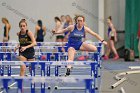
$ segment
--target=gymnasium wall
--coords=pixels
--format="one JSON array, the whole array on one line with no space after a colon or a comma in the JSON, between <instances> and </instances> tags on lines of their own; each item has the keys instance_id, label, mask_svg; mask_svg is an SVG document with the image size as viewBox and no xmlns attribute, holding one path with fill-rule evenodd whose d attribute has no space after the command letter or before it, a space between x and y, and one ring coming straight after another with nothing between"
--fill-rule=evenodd
<instances>
[{"instance_id":1,"label":"gymnasium wall","mask_svg":"<svg viewBox=\"0 0 140 93\"><path fill-rule=\"evenodd\" d=\"M105 19L109 18L108 17L108 16L112 16L113 22L114 25L116 29L120 31L124 31L125 27L125 0L105 0L105 9L104 7L105 11L104 10L105 14Z\"/></svg>"},{"instance_id":2,"label":"gymnasium wall","mask_svg":"<svg viewBox=\"0 0 140 93\"><path fill-rule=\"evenodd\" d=\"M57 16L65 15L69 14L70 16L74 17L75 14L81 14L85 16L86 18L86 24L93 30L98 33L98 19L97 21L98 13L98 0L0 0L0 20L3 16L4 17L8 18L9 21L12 26L10 33L11 34L10 36L11 40L16 40L18 39L16 35L16 33L20 30L18 26L19 24L20 19L25 18L26 18L28 23L28 27L34 34L36 22L38 19L42 19L43 20L43 24L47 27L47 34L45 37L45 41L54 41L54 38L50 40L50 32L52 28L53 30L54 24L54 17ZM3 34L3 25L1 21L0 23L0 39L2 42ZM90 38L91 40L91 37Z\"/></svg>"},{"instance_id":3,"label":"gymnasium wall","mask_svg":"<svg viewBox=\"0 0 140 93\"><path fill-rule=\"evenodd\" d=\"M54 17L57 16L65 15L69 14L70 16L74 17L75 14L81 14L85 16L86 18L86 24L94 31L98 33L98 4L98 0L0 0L0 20L3 16L4 17L8 18L10 23L12 26L10 33L11 35L11 40L17 40L17 38L16 33L20 30L18 26L20 19L25 18L26 18L28 23L28 27L34 34L36 22L38 19L42 19L44 24L47 28L47 34L45 37L45 41L54 41L54 37L53 39L50 39L50 31L53 29L54 25ZM125 4L125 0L105 0L104 3L104 17L105 21L108 16L111 15L113 19L113 22L117 30L124 30L124 22ZM0 39L2 42L3 32L3 25L1 21L0 23ZM94 40L96 40L90 36L88 36L89 39ZM105 24L105 32L107 31L107 27Z\"/></svg>"}]
</instances>

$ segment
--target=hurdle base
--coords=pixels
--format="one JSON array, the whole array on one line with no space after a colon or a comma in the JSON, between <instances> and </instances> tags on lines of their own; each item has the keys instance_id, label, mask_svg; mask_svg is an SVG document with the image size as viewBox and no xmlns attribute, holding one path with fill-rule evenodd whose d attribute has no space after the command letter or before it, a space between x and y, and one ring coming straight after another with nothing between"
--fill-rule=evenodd
<instances>
[{"instance_id":1,"label":"hurdle base","mask_svg":"<svg viewBox=\"0 0 140 93\"><path fill-rule=\"evenodd\" d=\"M47 86L49 87L46 89L50 90L51 88L51 86Z\"/></svg>"},{"instance_id":2,"label":"hurdle base","mask_svg":"<svg viewBox=\"0 0 140 93\"><path fill-rule=\"evenodd\" d=\"M85 87L61 87L55 86L54 89L57 90L85 90ZM23 89L30 89L30 87L23 87ZM52 88L50 87L46 87L45 89L51 90L50 89ZM17 89L17 87L12 87L9 89ZM35 89L41 89L41 87L35 87ZM51 88L49 89L47 88Z\"/></svg>"},{"instance_id":3,"label":"hurdle base","mask_svg":"<svg viewBox=\"0 0 140 93\"><path fill-rule=\"evenodd\" d=\"M85 90L85 87L61 87L55 86L54 89L59 90Z\"/></svg>"},{"instance_id":4,"label":"hurdle base","mask_svg":"<svg viewBox=\"0 0 140 93\"><path fill-rule=\"evenodd\" d=\"M31 89L31 87L23 87L23 89ZM10 89L17 89L17 87L9 87L11 88L7 88ZM47 87L44 89L46 89L50 90L51 88L52 87ZM41 87L35 87L35 89L41 89Z\"/></svg>"},{"instance_id":5,"label":"hurdle base","mask_svg":"<svg viewBox=\"0 0 140 93\"><path fill-rule=\"evenodd\" d=\"M95 90L98 90L98 87L95 87Z\"/></svg>"}]
</instances>

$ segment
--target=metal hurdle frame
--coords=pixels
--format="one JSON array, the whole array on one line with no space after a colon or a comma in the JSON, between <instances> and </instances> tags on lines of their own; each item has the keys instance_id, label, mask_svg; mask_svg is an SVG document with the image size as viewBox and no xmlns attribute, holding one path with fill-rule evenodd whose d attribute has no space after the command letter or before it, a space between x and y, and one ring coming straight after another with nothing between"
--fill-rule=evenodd
<instances>
[{"instance_id":1,"label":"metal hurdle frame","mask_svg":"<svg viewBox=\"0 0 140 93\"><path fill-rule=\"evenodd\" d=\"M95 82L97 82L97 78L101 75L98 74L100 74L100 70L99 72L101 65L101 47L102 43L95 43L98 47L97 46L98 52L94 54L94 60L97 61L95 62L99 64L96 66L96 70L94 71L96 71L94 75L95 79L96 77ZM41 45L42 44L46 45L44 44L62 44L64 43L56 42L46 42L48 43L44 42L46 43L38 43L41 44L37 46L35 47L40 48L44 48L44 47L53 49L58 47L60 46L41 46ZM51 61L51 56L52 54L55 55L55 61L61 60L60 59L60 55L57 51L56 53L47 53L46 57L47 56L46 62L47 61ZM58 73L59 69L59 66L55 66L55 76L56 76L60 75L58 74L59 72ZM50 67L51 66L47 65L47 76L50 76ZM11 73L9 72L11 68L10 66L10 69L8 65L9 70L8 71L9 74L8 75L9 77ZM2 71L3 73L4 69L1 69L0 72ZM4 54L10 55L10 53L6 53ZM11 56L6 57L11 60L10 57ZM99 86L95 86L97 90L98 87ZM45 69L43 68L41 68L41 70ZM11 47L10 45L9 47ZM40 72L42 73L42 71Z\"/></svg>"},{"instance_id":2,"label":"metal hurdle frame","mask_svg":"<svg viewBox=\"0 0 140 93\"><path fill-rule=\"evenodd\" d=\"M1 65L5 65L9 64L10 65L22 65L26 64L27 65L29 63L31 63L31 77L34 77L35 75L35 65L40 64L41 66L41 73L42 71L41 76L43 76L44 78L45 74L45 65L52 65L54 66L59 65L63 65L65 66L69 64L74 65L90 65L91 67L91 78L89 78L93 80L93 82L91 84L93 88L92 91L94 91L94 92L88 92L91 93L95 93L95 87L96 83L95 79L96 79L95 75L96 73L95 69L96 70L95 64L96 66L97 64L98 63L88 62L82 62L84 61L76 62L61 62L57 61L49 62L48 61L44 62L45 61L41 62L40 61L38 62L23 62L19 61L15 62L14 60L14 62L10 61L2 61L0 64ZM41 83L41 93L45 93L45 83ZM4 89L8 89L7 86L8 86L9 78L8 80L6 79L5 81L5 78L3 82L7 82L3 85L4 87ZM31 86L31 93L35 93L35 83L32 83ZM85 87L89 89L89 88L89 85L86 84L86 86L88 86L88 87L87 87ZM22 80L17 81L20 82L22 82ZM86 82L90 82L88 79ZM18 86L19 88L19 83ZM22 85L21 83L20 85ZM86 91L85 93L87 93Z\"/></svg>"},{"instance_id":3,"label":"metal hurdle frame","mask_svg":"<svg viewBox=\"0 0 140 93\"><path fill-rule=\"evenodd\" d=\"M55 82L62 81L66 83L77 83L83 81L81 82L85 82L85 93L95 93L95 91L93 87L92 86L93 79L88 78L90 79L78 78L66 77L68 78L64 77L58 77L51 79L53 78L47 77L9 77L1 78L0 76L0 81L4 82L3 83L3 90L4 90L7 92L5 93L9 93L8 88L8 82L13 81L17 82L17 93L22 93L22 86L23 88L22 83L25 81L31 81L31 84L34 88L32 88L31 91L31 93L35 93L34 89L36 87L33 85L36 83L42 83L40 84L44 83L47 83L48 81ZM45 85L44 88L41 89L41 93L47 93L47 91L45 91ZM69 82L70 81L72 82Z\"/></svg>"}]
</instances>

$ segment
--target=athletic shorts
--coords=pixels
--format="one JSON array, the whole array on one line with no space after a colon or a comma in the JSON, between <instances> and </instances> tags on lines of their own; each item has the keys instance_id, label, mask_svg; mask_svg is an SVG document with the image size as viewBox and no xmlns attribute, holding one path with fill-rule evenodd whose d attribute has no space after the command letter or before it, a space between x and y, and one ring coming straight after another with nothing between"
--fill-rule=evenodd
<instances>
[{"instance_id":1,"label":"athletic shorts","mask_svg":"<svg viewBox=\"0 0 140 93\"><path fill-rule=\"evenodd\" d=\"M78 42L74 43L68 43L68 48L72 47L76 50L80 50L80 48L83 42Z\"/></svg>"},{"instance_id":2,"label":"athletic shorts","mask_svg":"<svg viewBox=\"0 0 140 93\"><path fill-rule=\"evenodd\" d=\"M19 56L21 55L21 56L24 56L25 58L27 58L27 59L33 59L35 57L35 51L34 51L34 48L30 48L25 50L25 51L21 52L19 51ZM20 50L20 49L19 50Z\"/></svg>"},{"instance_id":3,"label":"athletic shorts","mask_svg":"<svg viewBox=\"0 0 140 93\"><path fill-rule=\"evenodd\" d=\"M114 36L111 36L110 40L116 41L115 40Z\"/></svg>"}]
</instances>

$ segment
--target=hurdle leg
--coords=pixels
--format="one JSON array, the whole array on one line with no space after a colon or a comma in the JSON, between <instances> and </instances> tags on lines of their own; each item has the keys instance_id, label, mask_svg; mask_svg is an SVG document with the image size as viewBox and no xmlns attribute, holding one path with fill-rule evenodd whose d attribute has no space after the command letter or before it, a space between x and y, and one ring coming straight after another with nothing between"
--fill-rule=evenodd
<instances>
[{"instance_id":1,"label":"hurdle leg","mask_svg":"<svg viewBox=\"0 0 140 93\"><path fill-rule=\"evenodd\" d=\"M17 83L17 93L22 93L23 89L22 91L23 83L23 79L15 79L15 80Z\"/></svg>"},{"instance_id":2,"label":"hurdle leg","mask_svg":"<svg viewBox=\"0 0 140 93\"><path fill-rule=\"evenodd\" d=\"M31 76L35 76L35 67L36 63L31 63Z\"/></svg>"},{"instance_id":3,"label":"hurdle leg","mask_svg":"<svg viewBox=\"0 0 140 93\"><path fill-rule=\"evenodd\" d=\"M35 76L35 63L31 63L31 76ZM31 81L31 93L35 93L35 83L32 83Z\"/></svg>"},{"instance_id":4,"label":"hurdle leg","mask_svg":"<svg viewBox=\"0 0 140 93\"><path fill-rule=\"evenodd\" d=\"M98 84L97 77L98 79L97 69L98 71L97 66L99 64L93 63L91 63L91 76L93 77L94 83L93 84L95 85L93 85L95 89L98 89L98 87L97 84L98 86L97 82Z\"/></svg>"},{"instance_id":5,"label":"hurdle leg","mask_svg":"<svg viewBox=\"0 0 140 93\"><path fill-rule=\"evenodd\" d=\"M95 88L97 91L98 89L98 79L99 75L98 77L98 72L99 68L98 70L98 65L99 64L95 65L95 72L94 70L95 76L94 75L95 79L94 77L95 81L94 80L95 84L94 82Z\"/></svg>"},{"instance_id":6,"label":"hurdle leg","mask_svg":"<svg viewBox=\"0 0 140 93\"><path fill-rule=\"evenodd\" d=\"M45 63L43 62L44 63L40 63L41 67L41 76L45 76Z\"/></svg>"},{"instance_id":7,"label":"hurdle leg","mask_svg":"<svg viewBox=\"0 0 140 93\"><path fill-rule=\"evenodd\" d=\"M101 56L102 55L98 54L98 77L101 77Z\"/></svg>"},{"instance_id":8,"label":"hurdle leg","mask_svg":"<svg viewBox=\"0 0 140 93\"><path fill-rule=\"evenodd\" d=\"M3 84L3 88L5 92L6 90L6 93L8 93L8 82L11 80L9 79L4 79L2 80Z\"/></svg>"},{"instance_id":9,"label":"hurdle leg","mask_svg":"<svg viewBox=\"0 0 140 93\"><path fill-rule=\"evenodd\" d=\"M100 77L99 72L100 74L99 70L100 66L99 57L99 53L94 53L94 60L97 61L98 66L97 67L97 73L98 77Z\"/></svg>"},{"instance_id":10,"label":"hurdle leg","mask_svg":"<svg viewBox=\"0 0 140 93\"><path fill-rule=\"evenodd\" d=\"M2 64L0 67L0 72L1 76L4 76L4 66Z\"/></svg>"},{"instance_id":11,"label":"hurdle leg","mask_svg":"<svg viewBox=\"0 0 140 93\"><path fill-rule=\"evenodd\" d=\"M47 53L47 59L45 60L50 61L51 59L51 57L52 53ZM47 65L47 76L50 76L50 67L51 66Z\"/></svg>"},{"instance_id":12,"label":"hurdle leg","mask_svg":"<svg viewBox=\"0 0 140 93\"><path fill-rule=\"evenodd\" d=\"M46 73L47 71L47 76L50 76L50 65L47 65L47 70ZM48 89L51 89L51 86L48 86Z\"/></svg>"},{"instance_id":13,"label":"hurdle leg","mask_svg":"<svg viewBox=\"0 0 140 93\"><path fill-rule=\"evenodd\" d=\"M2 65L0 65L0 75L3 76L4 74L4 66ZM0 53L0 61L3 61L4 59L4 54L2 53Z\"/></svg>"},{"instance_id":14,"label":"hurdle leg","mask_svg":"<svg viewBox=\"0 0 140 93\"><path fill-rule=\"evenodd\" d=\"M9 64L7 70L8 68L7 72L8 70L8 76L11 76L11 66Z\"/></svg>"},{"instance_id":15,"label":"hurdle leg","mask_svg":"<svg viewBox=\"0 0 140 93\"><path fill-rule=\"evenodd\" d=\"M50 76L50 67L51 66L47 65L47 76Z\"/></svg>"},{"instance_id":16,"label":"hurdle leg","mask_svg":"<svg viewBox=\"0 0 140 93\"><path fill-rule=\"evenodd\" d=\"M41 93L45 93L45 83L41 83Z\"/></svg>"},{"instance_id":17,"label":"hurdle leg","mask_svg":"<svg viewBox=\"0 0 140 93\"><path fill-rule=\"evenodd\" d=\"M45 63L40 63L41 67L41 76L45 76ZM45 93L45 83L41 83L41 93Z\"/></svg>"},{"instance_id":18,"label":"hurdle leg","mask_svg":"<svg viewBox=\"0 0 140 93\"><path fill-rule=\"evenodd\" d=\"M54 53L55 57L55 61L59 61L60 59L60 54L58 53ZM58 73L59 69L59 66L55 66L55 76L58 76L59 75L59 71Z\"/></svg>"},{"instance_id":19,"label":"hurdle leg","mask_svg":"<svg viewBox=\"0 0 140 93\"><path fill-rule=\"evenodd\" d=\"M59 71L57 70L59 70L59 66L55 66L55 76L58 76L59 75Z\"/></svg>"},{"instance_id":20,"label":"hurdle leg","mask_svg":"<svg viewBox=\"0 0 140 93\"><path fill-rule=\"evenodd\" d=\"M4 58L8 61L11 61L11 55L12 57L11 53L6 53L6 58Z\"/></svg>"},{"instance_id":21,"label":"hurdle leg","mask_svg":"<svg viewBox=\"0 0 140 93\"><path fill-rule=\"evenodd\" d=\"M92 86L92 80L90 79L86 79L85 81L85 85L86 89L85 87L85 93L95 93L94 87L93 89Z\"/></svg>"},{"instance_id":22,"label":"hurdle leg","mask_svg":"<svg viewBox=\"0 0 140 93\"><path fill-rule=\"evenodd\" d=\"M31 93L35 93L35 83L32 83L31 81Z\"/></svg>"}]
</instances>

